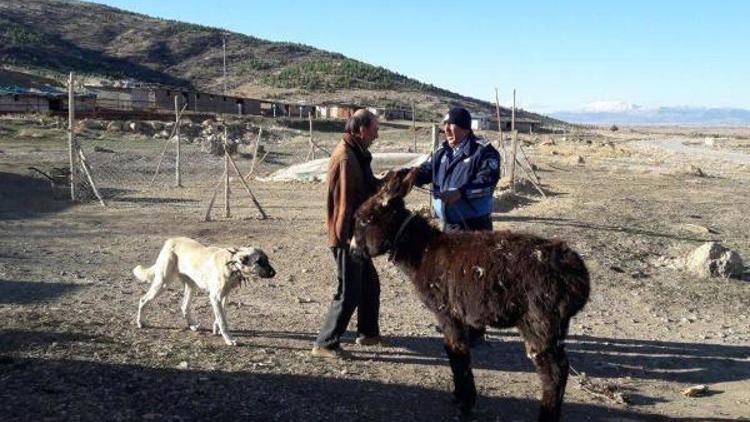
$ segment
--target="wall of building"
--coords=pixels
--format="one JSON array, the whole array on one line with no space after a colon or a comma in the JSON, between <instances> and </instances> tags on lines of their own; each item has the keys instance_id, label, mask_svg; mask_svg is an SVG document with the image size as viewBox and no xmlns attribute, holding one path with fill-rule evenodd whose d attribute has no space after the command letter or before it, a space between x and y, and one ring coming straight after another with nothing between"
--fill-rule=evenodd
<instances>
[{"instance_id":1,"label":"wall of building","mask_svg":"<svg viewBox=\"0 0 750 422\"><path fill-rule=\"evenodd\" d=\"M26 113L45 112L49 111L49 99L44 96L25 95L21 94L17 95L9 94L0 95L0 112Z\"/></svg>"}]
</instances>

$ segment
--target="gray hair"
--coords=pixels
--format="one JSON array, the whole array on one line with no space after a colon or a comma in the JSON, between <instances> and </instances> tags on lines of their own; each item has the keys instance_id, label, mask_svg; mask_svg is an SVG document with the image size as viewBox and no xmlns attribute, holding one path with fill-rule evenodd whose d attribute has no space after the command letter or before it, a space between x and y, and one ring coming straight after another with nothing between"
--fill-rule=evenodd
<instances>
[{"instance_id":1,"label":"gray hair","mask_svg":"<svg viewBox=\"0 0 750 422\"><path fill-rule=\"evenodd\" d=\"M369 127L372 123L372 121L377 118L373 113L366 109L358 109L347 121L345 127L345 132L349 134L358 135L359 133L359 129L363 127Z\"/></svg>"}]
</instances>

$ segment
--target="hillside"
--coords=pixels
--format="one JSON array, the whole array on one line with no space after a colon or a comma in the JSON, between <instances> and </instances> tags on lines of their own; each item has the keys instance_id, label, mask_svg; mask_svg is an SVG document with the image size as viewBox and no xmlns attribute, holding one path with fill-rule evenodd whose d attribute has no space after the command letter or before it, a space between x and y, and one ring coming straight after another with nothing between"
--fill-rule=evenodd
<instances>
[{"instance_id":1,"label":"hillside","mask_svg":"<svg viewBox=\"0 0 750 422\"><path fill-rule=\"evenodd\" d=\"M380 105L407 107L413 102L418 104L418 116L431 119L441 114L449 105L460 104L472 110L494 111L493 104L464 96L412 79L386 69L350 59L338 54L299 44L267 41L246 35L198 25L155 18L97 4L64 0L4 0L0 5L0 65L23 69L58 79L71 70L92 77L118 79L131 78L139 81L189 87L209 91L221 91L224 82L222 76L222 37L226 37L228 66L227 89L231 94L262 98L276 98L291 101L346 101ZM556 124L561 122L546 117L521 111L520 115Z\"/></svg>"}]
</instances>

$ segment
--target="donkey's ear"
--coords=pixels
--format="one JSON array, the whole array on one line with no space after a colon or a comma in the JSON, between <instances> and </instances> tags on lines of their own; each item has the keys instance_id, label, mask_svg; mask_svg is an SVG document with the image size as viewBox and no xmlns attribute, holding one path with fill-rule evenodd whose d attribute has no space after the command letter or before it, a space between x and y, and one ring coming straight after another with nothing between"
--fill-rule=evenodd
<instances>
[{"instance_id":1,"label":"donkey's ear","mask_svg":"<svg viewBox=\"0 0 750 422\"><path fill-rule=\"evenodd\" d=\"M403 198L409 193L415 184L417 173L417 168L407 169L391 172L386 177L382 188L383 194L383 204L384 206L391 200L395 198Z\"/></svg>"},{"instance_id":2,"label":"donkey's ear","mask_svg":"<svg viewBox=\"0 0 750 422\"><path fill-rule=\"evenodd\" d=\"M402 179L401 186L401 196L404 197L411 191L415 184L418 174L419 169L416 167L409 169L405 174Z\"/></svg>"}]
</instances>

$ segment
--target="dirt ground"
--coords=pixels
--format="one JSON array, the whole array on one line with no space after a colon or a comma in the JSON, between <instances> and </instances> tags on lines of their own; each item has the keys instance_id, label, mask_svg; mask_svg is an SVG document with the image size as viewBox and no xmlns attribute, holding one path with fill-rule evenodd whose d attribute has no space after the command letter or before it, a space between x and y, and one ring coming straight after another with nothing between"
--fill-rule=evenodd
<instances>
[{"instance_id":1,"label":"dirt ground","mask_svg":"<svg viewBox=\"0 0 750 422\"><path fill-rule=\"evenodd\" d=\"M451 374L431 315L417 300L407 279L383 258L376 260L382 284L381 325L388 347L358 347L350 334L343 345L356 357L349 361L319 361L308 355L333 293L333 261L326 247L324 220L325 188L322 184L251 182L251 186L270 218L259 220L240 184L233 180L232 218L224 218L223 195L219 194L211 223L201 221L223 162L186 145L184 188L173 188L169 165L153 187L148 185L162 141L112 134L90 134L82 142L110 206L105 209L92 200L74 205L65 199L66 187L55 188L26 167L64 166L68 159L64 132L25 119L0 119L0 414L3 420L345 420L461 420L450 401ZM592 276L592 296L587 306L573 321L567 348L574 374L569 380L563 412L566 421L601 420L750 420L750 280L699 279L670 264L707 240L720 241L750 261L750 165L659 147L660 140L683 136L688 143L705 138L704 130L675 134L640 128L525 137L525 151L536 167L549 198L527 195L499 205L494 226L564 239L583 255ZM212 314L205 294L197 295L194 312L203 327L198 333L186 330L178 308L182 292L174 285L145 310L145 329L133 325L138 298L147 289L130 274L136 264L151 264L165 238L179 235L214 244L263 247L278 273L275 279L253 281L232 295L227 318L240 345L231 348L210 333ZM489 330L489 346L473 352L479 399L470 420L524 421L536 419L540 386L515 330ZM258 175L301 161L307 151L304 131L271 142ZM407 128L385 125L374 151L405 151L412 141ZM711 148L748 152L748 130L720 134L728 140ZM708 395L686 398L679 391L697 384L708 384ZM427 203L427 196L417 191L408 198L413 207ZM323 145L332 147L336 133L315 133ZM94 144L107 146L112 152L94 152ZM249 159L238 158L239 167L249 170ZM419 130L420 143L427 145L426 130ZM696 176L690 165L699 166L705 176Z\"/></svg>"}]
</instances>

